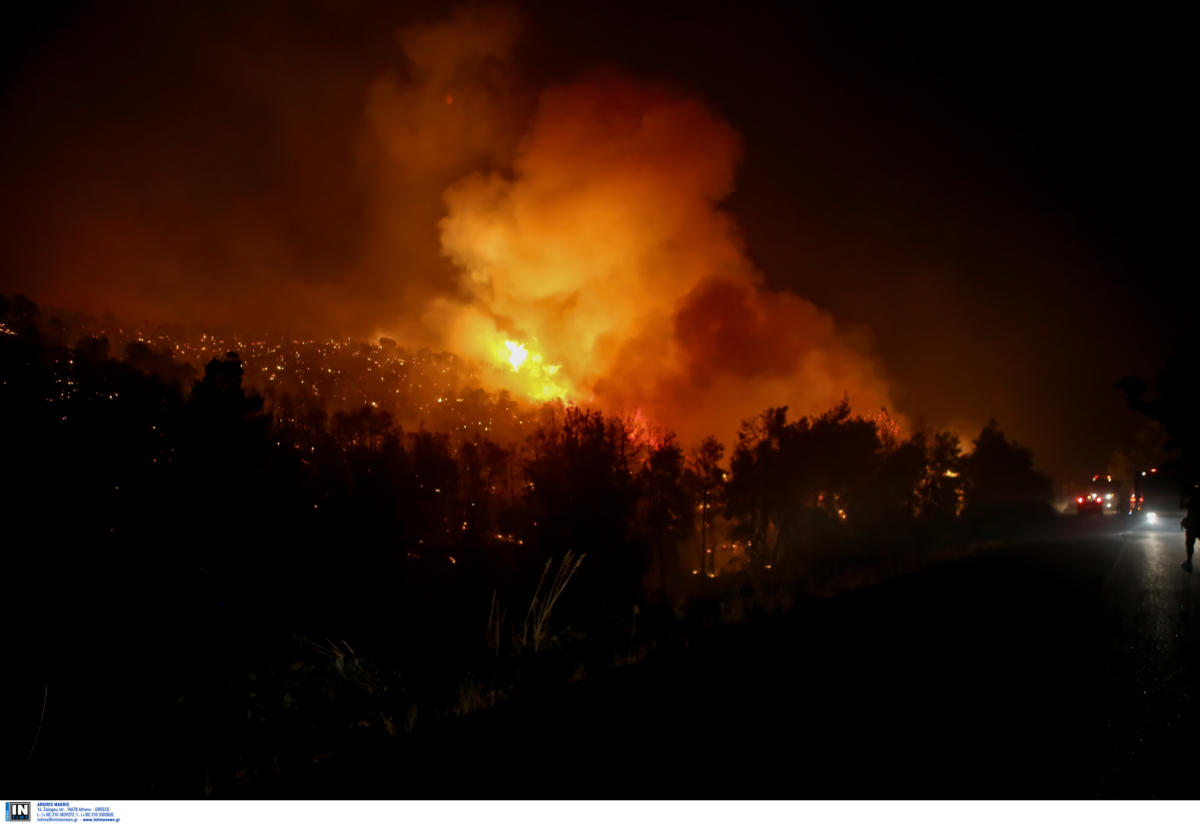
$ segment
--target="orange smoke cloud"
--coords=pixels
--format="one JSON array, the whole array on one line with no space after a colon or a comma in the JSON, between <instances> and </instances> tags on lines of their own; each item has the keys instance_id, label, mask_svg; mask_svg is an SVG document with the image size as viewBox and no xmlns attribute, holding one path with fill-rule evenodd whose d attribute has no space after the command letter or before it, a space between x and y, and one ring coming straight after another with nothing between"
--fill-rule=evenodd
<instances>
[{"instance_id":1,"label":"orange smoke cloud","mask_svg":"<svg viewBox=\"0 0 1200 824\"><path fill-rule=\"evenodd\" d=\"M610 72L543 92L508 170L470 173L447 189L440 233L443 254L460 269L462 297L435 299L426 318L447 331L446 346L465 356L504 367L515 345L555 370L552 376L517 367L496 370L494 383L535 397L560 396L615 412L637 411L691 439L711 431L729 438L740 420L770 405L788 404L797 415L822 411L848 394L857 410L888 405L887 386L871 360L841 337L830 315L796 294L769 290L747 255L737 226L720 204L732 191L741 145L733 128L695 99L663 87L646 85Z\"/></svg>"},{"instance_id":2,"label":"orange smoke cloud","mask_svg":"<svg viewBox=\"0 0 1200 824\"><path fill-rule=\"evenodd\" d=\"M415 345L444 346L440 329L422 324L420 308L439 297L458 293L455 273L440 251L437 225L444 212L442 197L447 187L474 169L504 166L511 158L527 108L511 67L511 58L520 30L520 18L506 6L473 6L460 9L444 21L406 25L394 37L405 59L402 68L377 76L367 91L363 132L357 152L361 170L370 182L364 244L352 275L379 308L390 310L388 321L375 329Z\"/></svg>"}]
</instances>

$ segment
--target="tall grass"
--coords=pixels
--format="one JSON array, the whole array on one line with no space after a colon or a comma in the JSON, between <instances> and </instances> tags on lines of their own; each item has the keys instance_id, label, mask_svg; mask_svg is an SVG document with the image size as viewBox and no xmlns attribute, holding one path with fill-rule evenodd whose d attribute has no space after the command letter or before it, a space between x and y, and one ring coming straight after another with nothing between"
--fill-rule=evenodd
<instances>
[{"instance_id":1,"label":"tall grass","mask_svg":"<svg viewBox=\"0 0 1200 824\"><path fill-rule=\"evenodd\" d=\"M511 651L519 653L527 649L539 652L555 635L550 631L552 614L564 591L579 569L586 554L577 557L569 549L559 561L557 569L550 575L555 563L553 557L547 560L519 628L514 627L510 639ZM487 646L499 657L504 646L505 635L504 628L507 617L507 609L503 607L494 590L491 600L486 629Z\"/></svg>"},{"instance_id":2,"label":"tall grass","mask_svg":"<svg viewBox=\"0 0 1200 824\"><path fill-rule=\"evenodd\" d=\"M563 556L547 590L544 594L542 590L552 566L553 559L548 559L539 580L525 617L521 635L521 647L526 648L532 644L535 654L550 637L548 630L551 613L569 582L578 571L586 554L581 555L576 559L569 549Z\"/></svg>"},{"instance_id":3,"label":"tall grass","mask_svg":"<svg viewBox=\"0 0 1200 824\"><path fill-rule=\"evenodd\" d=\"M503 626L507 615L507 609L501 607L494 589L492 596L489 612L486 633L489 648L498 656L501 654Z\"/></svg>"}]
</instances>

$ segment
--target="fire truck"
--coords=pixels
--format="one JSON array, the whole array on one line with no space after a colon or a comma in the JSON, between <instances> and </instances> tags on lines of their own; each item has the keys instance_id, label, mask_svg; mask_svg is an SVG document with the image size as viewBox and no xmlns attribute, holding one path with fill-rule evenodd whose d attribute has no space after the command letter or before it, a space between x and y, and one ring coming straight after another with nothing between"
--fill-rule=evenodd
<instances>
[{"instance_id":1,"label":"fire truck","mask_svg":"<svg viewBox=\"0 0 1200 824\"><path fill-rule=\"evenodd\" d=\"M1080 492L1077 496L1077 511L1079 515L1090 514L1121 513L1129 511L1125 506L1125 497L1119 481L1114 481L1112 475L1106 473L1093 475L1085 491Z\"/></svg>"}]
</instances>

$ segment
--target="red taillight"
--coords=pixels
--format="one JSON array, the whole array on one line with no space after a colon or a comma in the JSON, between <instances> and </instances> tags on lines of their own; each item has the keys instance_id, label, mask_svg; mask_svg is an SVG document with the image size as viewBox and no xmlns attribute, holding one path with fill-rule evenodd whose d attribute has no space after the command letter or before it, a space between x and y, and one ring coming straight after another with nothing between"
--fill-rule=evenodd
<instances>
[{"instance_id":1,"label":"red taillight","mask_svg":"<svg viewBox=\"0 0 1200 824\"><path fill-rule=\"evenodd\" d=\"M1084 500L1082 497L1080 497L1077 499L1078 503L1082 504Z\"/></svg>"}]
</instances>

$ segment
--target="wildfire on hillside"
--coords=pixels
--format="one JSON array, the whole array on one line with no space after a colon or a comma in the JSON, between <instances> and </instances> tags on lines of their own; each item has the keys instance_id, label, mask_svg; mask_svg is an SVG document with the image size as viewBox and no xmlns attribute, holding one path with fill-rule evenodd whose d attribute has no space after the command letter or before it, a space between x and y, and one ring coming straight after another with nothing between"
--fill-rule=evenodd
<instances>
[{"instance_id":1,"label":"wildfire on hillside","mask_svg":"<svg viewBox=\"0 0 1200 824\"><path fill-rule=\"evenodd\" d=\"M425 318L442 333L444 347L463 357L494 365L492 385L529 399L595 405L617 414L641 413L691 439L714 431L728 438L743 418L769 406L787 405L798 415L824 411L848 394L856 409L891 408L888 387L873 360L839 330L830 315L797 294L771 289L746 252L739 228L722 204L732 191L741 148L739 137L729 124L689 95L614 73L602 73L544 91L506 168L495 171L471 171L447 187L439 229L442 254L458 269L457 293L432 300Z\"/></svg>"}]
</instances>

